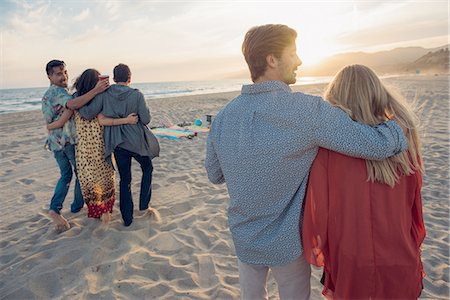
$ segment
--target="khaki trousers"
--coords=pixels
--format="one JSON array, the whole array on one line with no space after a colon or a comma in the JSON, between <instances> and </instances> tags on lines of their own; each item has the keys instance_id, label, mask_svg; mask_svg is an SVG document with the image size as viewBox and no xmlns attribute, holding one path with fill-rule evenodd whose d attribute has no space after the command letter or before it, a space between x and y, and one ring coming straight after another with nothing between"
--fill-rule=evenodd
<instances>
[{"instance_id":1,"label":"khaki trousers","mask_svg":"<svg viewBox=\"0 0 450 300\"><path fill-rule=\"evenodd\" d=\"M278 286L279 296L281 300L306 300L310 298L310 286L311 268L302 255L294 261L285 265L277 266L252 265L244 263L238 260L239 278L241 294L241 299L246 300L252 300L267 299L267 291L266 286L268 273L270 269Z\"/></svg>"}]
</instances>

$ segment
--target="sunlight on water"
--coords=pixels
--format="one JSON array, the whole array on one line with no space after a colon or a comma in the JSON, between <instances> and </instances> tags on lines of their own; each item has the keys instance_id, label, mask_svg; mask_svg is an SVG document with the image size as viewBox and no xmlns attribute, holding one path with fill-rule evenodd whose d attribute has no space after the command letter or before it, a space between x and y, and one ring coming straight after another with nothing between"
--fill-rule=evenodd
<instances>
[{"instance_id":1,"label":"sunlight on water","mask_svg":"<svg viewBox=\"0 0 450 300\"><path fill-rule=\"evenodd\" d=\"M139 89L147 99L158 98L162 98L191 95L195 95L235 91L239 91L243 84L249 84L252 82L248 79L235 80L207 81L164 82L140 83L131 84L131 87ZM41 108L41 99L47 88L48 87L41 87L37 88L7 89L0 89L0 114L23 111L37 110ZM332 77L302 77L297 79L296 85L300 85L329 82Z\"/></svg>"}]
</instances>

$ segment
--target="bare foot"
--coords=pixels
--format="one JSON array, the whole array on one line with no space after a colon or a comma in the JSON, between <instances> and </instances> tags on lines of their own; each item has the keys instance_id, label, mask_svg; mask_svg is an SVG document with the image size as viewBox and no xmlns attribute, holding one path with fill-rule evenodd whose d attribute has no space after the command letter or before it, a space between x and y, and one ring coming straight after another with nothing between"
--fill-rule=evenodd
<instances>
[{"instance_id":1,"label":"bare foot","mask_svg":"<svg viewBox=\"0 0 450 300\"><path fill-rule=\"evenodd\" d=\"M159 213L155 208L149 207L148 209L140 211L140 213L142 217L149 216L154 218L155 220L155 221L159 222L161 221L161 217Z\"/></svg>"},{"instance_id":2,"label":"bare foot","mask_svg":"<svg viewBox=\"0 0 450 300\"><path fill-rule=\"evenodd\" d=\"M101 218L102 223L104 224L108 224L111 219L111 214L108 212L106 212L102 214L100 220Z\"/></svg>"},{"instance_id":3,"label":"bare foot","mask_svg":"<svg viewBox=\"0 0 450 300\"><path fill-rule=\"evenodd\" d=\"M59 233L60 233L69 229L70 229L70 225L66 219L61 215L50 209L48 213L52 220L55 226L55 230Z\"/></svg>"}]
</instances>

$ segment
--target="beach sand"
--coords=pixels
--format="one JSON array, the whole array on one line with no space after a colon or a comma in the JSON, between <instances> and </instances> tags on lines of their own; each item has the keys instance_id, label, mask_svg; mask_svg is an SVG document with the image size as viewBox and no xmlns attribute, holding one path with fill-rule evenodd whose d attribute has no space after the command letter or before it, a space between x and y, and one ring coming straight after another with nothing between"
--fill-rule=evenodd
<instances>
[{"instance_id":1,"label":"beach sand","mask_svg":"<svg viewBox=\"0 0 450 300\"><path fill-rule=\"evenodd\" d=\"M236 257L227 224L226 212L229 199L225 185L213 185L209 183L203 166L207 134L200 134L192 139L177 140L160 139L161 156L154 161L152 206L159 210L162 219L159 223L145 216L137 216L130 227L123 227L117 202L110 224L104 225L96 219L87 219L87 208L76 214L70 213L70 204L73 199L73 182L62 211L72 228L60 234L56 233L47 212L49 203L59 172L52 154L43 148L46 133L40 110L0 115L0 200L2 211L0 221L0 299L49 299L53 298L76 299L238 299L240 295ZM449 85L447 76L412 76L384 79L385 83L395 86L403 95L422 106L423 149L426 172L424 176L423 206L427 235L421 251L426 275L421 299L449 299ZM191 122L208 114L215 114L239 92L147 100L153 116L151 127L170 121L174 123ZM141 173L138 163L132 162L133 179L132 186L136 210ZM312 299L321 299L320 271L314 268L312 282ZM324 84L293 88L304 92L319 95L323 92ZM270 275L268 287L270 299L278 299L275 281Z\"/></svg>"}]
</instances>

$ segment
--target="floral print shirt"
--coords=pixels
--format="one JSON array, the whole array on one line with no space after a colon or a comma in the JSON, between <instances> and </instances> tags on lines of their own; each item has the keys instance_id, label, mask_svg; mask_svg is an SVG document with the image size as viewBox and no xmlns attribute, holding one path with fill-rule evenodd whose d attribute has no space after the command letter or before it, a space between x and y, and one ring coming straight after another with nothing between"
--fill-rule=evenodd
<instances>
[{"instance_id":1,"label":"floral print shirt","mask_svg":"<svg viewBox=\"0 0 450 300\"><path fill-rule=\"evenodd\" d=\"M59 119L66 108L66 103L73 98L72 97L66 88L60 87L52 84L45 93L42 99L42 111L47 124L51 123ZM76 132L73 117L71 117L64 125L63 127L49 131L45 145L48 150L53 151L62 150L66 144L76 144L77 142Z\"/></svg>"}]
</instances>

